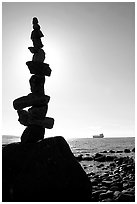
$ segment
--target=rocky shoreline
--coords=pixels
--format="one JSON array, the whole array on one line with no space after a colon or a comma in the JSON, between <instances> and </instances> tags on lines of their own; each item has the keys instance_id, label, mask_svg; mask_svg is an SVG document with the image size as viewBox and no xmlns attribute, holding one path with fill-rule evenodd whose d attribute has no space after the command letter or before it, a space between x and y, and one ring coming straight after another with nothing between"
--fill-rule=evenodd
<instances>
[{"instance_id":1,"label":"rocky shoreline","mask_svg":"<svg viewBox=\"0 0 137 204\"><path fill-rule=\"evenodd\" d=\"M135 202L135 158L134 160L135 154L135 148L131 149L133 150L128 149L116 151L113 150L100 152L95 154L91 156L90 154L83 154L75 155L76 158L86 172L86 173L92 184L92 196L91 201L94 202ZM133 153L132 156L127 156L131 153Z\"/></svg>"},{"instance_id":2,"label":"rocky shoreline","mask_svg":"<svg viewBox=\"0 0 137 204\"><path fill-rule=\"evenodd\" d=\"M89 153L82 153L76 154L70 150L69 146L62 137L56 137L52 138L48 138L34 144L23 145L20 143L14 143L3 146L3 161L2 165L3 171L3 201L51 201L57 202L58 201L75 201L105 202L135 202L135 148L115 151L113 150L99 152L92 155ZM52 197L53 189L55 197ZM55 185L57 188L52 189ZM60 190L56 189L60 186ZM22 198L22 191L24 195ZM71 196L69 195L71 190ZM45 191L47 192L45 196Z\"/></svg>"}]
</instances>

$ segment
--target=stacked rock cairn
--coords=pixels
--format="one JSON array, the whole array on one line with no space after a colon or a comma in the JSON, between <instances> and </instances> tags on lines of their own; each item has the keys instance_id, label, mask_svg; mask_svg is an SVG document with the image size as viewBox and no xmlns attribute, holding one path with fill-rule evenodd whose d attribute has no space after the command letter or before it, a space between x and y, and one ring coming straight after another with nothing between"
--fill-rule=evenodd
<instances>
[{"instance_id":1,"label":"stacked rock cairn","mask_svg":"<svg viewBox=\"0 0 137 204\"><path fill-rule=\"evenodd\" d=\"M33 25L33 30L31 34L31 39L33 43L33 47L28 47L28 48L33 55L32 60L32 61L25 62L30 72L32 75L29 81L30 85L31 93L26 96L21 97L13 101L13 106L16 111L17 109L17 111L19 118L18 120L22 125L27 126L23 133L21 137L21 143L33 143L38 141L39 140L44 139L45 129L46 128L50 129L53 128L54 123L54 119L52 118L46 117L46 116L48 109L48 103L50 99L50 97L46 95L44 90L45 76L50 76L51 74L51 70L48 63L44 63L45 57L45 53L43 49L42 50L43 46L41 39L44 36L40 29L40 25L38 24L38 20L35 16L32 21ZM28 108L27 111L23 109Z\"/></svg>"}]
</instances>

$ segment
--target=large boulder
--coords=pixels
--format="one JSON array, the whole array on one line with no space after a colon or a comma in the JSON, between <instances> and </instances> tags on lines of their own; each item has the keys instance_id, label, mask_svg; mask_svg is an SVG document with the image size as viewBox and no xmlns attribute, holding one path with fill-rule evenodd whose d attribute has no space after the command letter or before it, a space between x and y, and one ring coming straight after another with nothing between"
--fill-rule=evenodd
<instances>
[{"instance_id":1,"label":"large boulder","mask_svg":"<svg viewBox=\"0 0 137 204\"><path fill-rule=\"evenodd\" d=\"M8 145L3 148L2 157L2 191L3 195L2 200L4 202L8 201L13 202L15 201L20 202L51 202L58 202L62 201L67 202L76 201L78 202L91 201L92 194L92 190L91 183L85 172L77 161L70 149L69 146L63 137L57 136L58 137L47 138L36 143L25 144L17 143L13 143Z\"/></svg>"}]
</instances>

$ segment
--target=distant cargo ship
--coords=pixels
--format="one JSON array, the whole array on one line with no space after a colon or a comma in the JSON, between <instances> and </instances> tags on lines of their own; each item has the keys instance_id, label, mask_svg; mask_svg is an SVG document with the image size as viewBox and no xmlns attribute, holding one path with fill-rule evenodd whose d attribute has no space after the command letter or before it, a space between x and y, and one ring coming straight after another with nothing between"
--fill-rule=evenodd
<instances>
[{"instance_id":1,"label":"distant cargo ship","mask_svg":"<svg viewBox=\"0 0 137 204\"><path fill-rule=\"evenodd\" d=\"M104 138L104 135L102 134L98 134L100 135L93 135L93 138Z\"/></svg>"}]
</instances>

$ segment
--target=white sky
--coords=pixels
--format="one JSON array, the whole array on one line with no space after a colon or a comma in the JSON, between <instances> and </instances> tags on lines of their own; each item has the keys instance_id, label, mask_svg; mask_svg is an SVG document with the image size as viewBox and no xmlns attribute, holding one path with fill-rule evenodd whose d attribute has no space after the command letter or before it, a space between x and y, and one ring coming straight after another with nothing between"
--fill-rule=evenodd
<instances>
[{"instance_id":1,"label":"white sky","mask_svg":"<svg viewBox=\"0 0 137 204\"><path fill-rule=\"evenodd\" d=\"M2 52L3 56L2 79L2 134L16 135L20 136L25 128L18 121L18 116L12 104L15 99L30 93L30 89L29 80L31 75L25 63L32 59L32 55L27 48L33 44L30 38L32 27L32 19L35 15L39 19L39 23L42 31L45 36L42 40L46 54L46 58L45 62L49 63L52 70L51 77L46 77L45 88L45 93L51 97L47 116L55 119L54 129L45 131L45 136L52 136L61 135L66 138L79 137L90 137L94 134L104 133L105 137L120 136L134 136L134 118L135 106L134 102L135 98L134 94L135 90L134 86L135 84L135 54L134 50L135 44L134 7L134 3L124 2L95 3L91 2L87 3L49 3L45 2L41 3L28 2L22 3L14 3L4 2L2 10L2 38L3 48Z\"/></svg>"}]
</instances>

